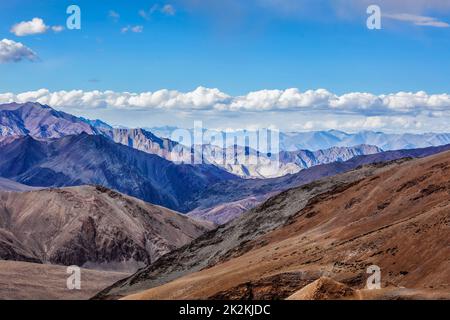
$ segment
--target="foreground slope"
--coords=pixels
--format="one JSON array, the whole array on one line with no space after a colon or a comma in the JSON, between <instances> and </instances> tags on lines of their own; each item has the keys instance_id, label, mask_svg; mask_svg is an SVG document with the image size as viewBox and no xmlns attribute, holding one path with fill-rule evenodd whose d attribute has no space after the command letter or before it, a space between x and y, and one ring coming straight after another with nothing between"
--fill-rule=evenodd
<instances>
[{"instance_id":1,"label":"foreground slope","mask_svg":"<svg viewBox=\"0 0 450 320\"><path fill-rule=\"evenodd\" d=\"M136 293L128 298L137 299L185 299L228 298L232 299L287 298L306 285L325 275L354 289L364 287L367 275L366 268L374 263L382 269L382 287L403 287L419 290L431 290L435 292L447 292L450 288L450 183L450 152L422 159L399 162L365 168L298 188L289 190L273 198L236 221L228 237L220 237L233 223L199 239L181 250L168 254L154 264L103 292L96 297L111 298ZM209 241L210 260L206 265L193 257L203 257ZM236 241L226 252L217 249L228 245L229 241ZM275 227L267 227L274 219L281 220ZM162 266L163 262L173 261L177 266Z\"/></svg>"},{"instance_id":2,"label":"foreground slope","mask_svg":"<svg viewBox=\"0 0 450 320\"><path fill-rule=\"evenodd\" d=\"M0 259L16 260L67 265L76 265L90 268L116 270L134 271L139 267L154 261L162 255L191 241L210 229L212 225L194 220L162 207L152 205L139 200L102 187L85 186L60 189L50 189L27 192L0 192Z\"/></svg>"},{"instance_id":3,"label":"foreground slope","mask_svg":"<svg viewBox=\"0 0 450 320\"><path fill-rule=\"evenodd\" d=\"M81 290L68 290L67 285L67 278L71 275L67 273L67 268L63 266L49 265L31 263L14 261L8 261L0 260L0 300L64 300L83 300L87 299L100 289L128 275L127 273L112 272L106 271L98 271L85 269L81 269Z\"/></svg>"}]
</instances>

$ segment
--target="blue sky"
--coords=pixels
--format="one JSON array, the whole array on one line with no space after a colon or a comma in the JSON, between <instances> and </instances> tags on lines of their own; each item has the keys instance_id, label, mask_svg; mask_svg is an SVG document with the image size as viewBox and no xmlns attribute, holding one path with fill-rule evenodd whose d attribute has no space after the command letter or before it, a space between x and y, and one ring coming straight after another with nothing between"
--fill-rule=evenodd
<instances>
[{"instance_id":1,"label":"blue sky","mask_svg":"<svg viewBox=\"0 0 450 320\"><path fill-rule=\"evenodd\" d=\"M233 97L242 97L253 91L298 88L299 92L324 89L337 96L358 92L369 93L375 96L424 91L435 101L432 95L440 95L440 104L426 103L425 112L434 112L433 118L419 112L416 105L413 112L382 111L376 103L369 104L376 111L353 112L329 112L329 121L343 118L342 122L371 117L403 117L412 123L421 117L430 118L425 127L408 129L428 130L449 110L444 95L449 93L450 56L450 4L446 1L392 0L372 1L252 0L247 1L227 0L183 0L163 1L83 0L21 1L0 2L0 39L7 39L23 45L34 53L33 59L24 58L17 62L0 63L0 93L16 95L45 88L49 93L75 90L144 93L167 89L182 93L193 92L197 87L217 88L225 97L206 91L196 92L207 101L212 100L210 109L206 103L178 106L170 105L171 112L177 111L177 119L167 119L167 111L140 103L136 106L109 106L106 98L99 104L86 109L75 103L56 101L57 107L94 117L101 116L112 122L135 126L173 124L189 126L188 120L200 118L217 126L271 125L263 119L269 115L273 119L278 119L274 125L286 125L285 119L291 119L291 129L316 128L323 113L301 111L300 124L292 122L295 106L279 107L279 99L263 113L251 114L257 106L250 108L240 103L240 108L217 113L222 104L229 104ZM366 26L366 7L375 2L389 18L382 17L382 30L369 30ZM13 26L39 17L46 26L45 31L19 36L12 31ZM81 9L82 30L66 30L66 7L76 3ZM431 25L417 25L425 18L432 21ZM439 129L444 131L448 124L440 119ZM63 26L64 30L57 32L51 30L55 26ZM124 116L122 109L134 111Z\"/></svg>"}]
</instances>

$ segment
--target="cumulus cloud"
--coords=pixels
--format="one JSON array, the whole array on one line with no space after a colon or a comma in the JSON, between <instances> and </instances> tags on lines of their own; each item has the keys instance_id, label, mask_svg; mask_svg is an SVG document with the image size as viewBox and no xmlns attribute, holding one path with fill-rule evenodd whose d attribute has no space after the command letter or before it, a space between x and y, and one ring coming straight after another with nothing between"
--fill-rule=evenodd
<instances>
[{"instance_id":1,"label":"cumulus cloud","mask_svg":"<svg viewBox=\"0 0 450 320\"><path fill-rule=\"evenodd\" d=\"M64 30L64 27L60 25L50 26L46 25L43 19L36 17L29 21L23 21L12 26L10 32L20 37L25 36L38 34L42 34L46 32L50 29L55 32L58 33Z\"/></svg>"},{"instance_id":2,"label":"cumulus cloud","mask_svg":"<svg viewBox=\"0 0 450 320\"><path fill-rule=\"evenodd\" d=\"M49 27L44 23L43 19L39 18L34 18L30 21L23 21L12 26L10 31L17 36L24 36L45 33Z\"/></svg>"},{"instance_id":3,"label":"cumulus cloud","mask_svg":"<svg viewBox=\"0 0 450 320\"><path fill-rule=\"evenodd\" d=\"M284 90L264 90L252 92L242 96L231 96L217 89L200 87L190 92L182 92L164 89L153 92L134 93L107 91L85 91L79 90L51 92L45 89L17 94L8 93L0 94L0 102L15 102L35 101L57 107L71 107L81 109L106 108L144 110L166 109L171 110L231 112L237 111L248 112L282 111L289 112L295 111L320 112L361 115L372 117L383 115L413 115L425 112L432 114L437 114L450 111L450 95L446 93L430 95L423 91L415 92L402 92L380 95L365 93L355 92L338 95L324 89L301 91L295 88Z\"/></svg>"},{"instance_id":4,"label":"cumulus cloud","mask_svg":"<svg viewBox=\"0 0 450 320\"><path fill-rule=\"evenodd\" d=\"M36 61L38 58L37 54L29 48L22 44L22 43L7 39L0 40L0 63L19 62L23 60Z\"/></svg>"},{"instance_id":5,"label":"cumulus cloud","mask_svg":"<svg viewBox=\"0 0 450 320\"><path fill-rule=\"evenodd\" d=\"M447 22L441 21L435 18L431 17L424 16L404 13L400 13L402 14L383 14L383 18L384 17L391 19L400 21L413 23L414 25L421 26L435 27L442 28L446 28L450 27L450 26Z\"/></svg>"}]
</instances>

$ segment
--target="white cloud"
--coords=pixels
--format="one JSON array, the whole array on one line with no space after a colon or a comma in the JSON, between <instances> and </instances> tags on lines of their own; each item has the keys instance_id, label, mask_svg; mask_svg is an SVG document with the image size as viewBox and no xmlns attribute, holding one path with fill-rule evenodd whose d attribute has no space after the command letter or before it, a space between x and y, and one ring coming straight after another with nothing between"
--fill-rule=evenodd
<instances>
[{"instance_id":1,"label":"white cloud","mask_svg":"<svg viewBox=\"0 0 450 320\"><path fill-rule=\"evenodd\" d=\"M134 33L142 33L143 31L143 26L141 25L137 25L135 26L127 26L122 28L121 31L123 33L128 33L126 32L130 31Z\"/></svg>"},{"instance_id":2,"label":"white cloud","mask_svg":"<svg viewBox=\"0 0 450 320\"><path fill-rule=\"evenodd\" d=\"M414 25L421 26L435 27L442 28L446 28L450 27L450 26L447 22L441 21L435 18L431 17L424 16L404 13L399 13L401 14L383 14L383 18L384 17L391 19L400 21L413 23Z\"/></svg>"},{"instance_id":3,"label":"white cloud","mask_svg":"<svg viewBox=\"0 0 450 320\"><path fill-rule=\"evenodd\" d=\"M171 16L175 15L175 9L171 4L167 4L162 7L161 12L167 15L171 15Z\"/></svg>"},{"instance_id":4,"label":"white cloud","mask_svg":"<svg viewBox=\"0 0 450 320\"><path fill-rule=\"evenodd\" d=\"M140 11L139 9L138 15L147 20L149 20L149 13L147 11L141 9Z\"/></svg>"},{"instance_id":5,"label":"white cloud","mask_svg":"<svg viewBox=\"0 0 450 320\"><path fill-rule=\"evenodd\" d=\"M46 32L50 29L55 32L58 33L64 30L64 27L60 25L50 26L46 25L43 19L35 17L30 21L23 21L12 26L10 32L20 37L25 36L37 34L42 34Z\"/></svg>"},{"instance_id":6,"label":"white cloud","mask_svg":"<svg viewBox=\"0 0 450 320\"><path fill-rule=\"evenodd\" d=\"M113 10L110 10L108 14L109 17L113 19L113 20L117 22L120 18L120 14Z\"/></svg>"},{"instance_id":7,"label":"white cloud","mask_svg":"<svg viewBox=\"0 0 450 320\"><path fill-rule=\"evenodd\" d=\"M293 111L339 114L350 114L374 117L382 115L413 115L425 112L432 114L450 111L450 95L445 93L430 95L423 91L415 92L402 92L380 95L356 92L338 95L324 89L310 90L303 92L295 88L284 90L264 90L252 92L242 96L232 96L222 92L218 89L199 87L193 91L184 93L174 90L163 89L158 91L137 93L106 91L85 91L79 90L51 92L45 89L17 94L7 93L0 96L0 102L18 101L16 102L35 101L57 107L72 107L80 109L105 108L148 110L163 109L174 110L184 110L188 112L192 110L197 110L221 112L234 111L252 112Z\"/></svg>"},{"instance_id":8,"label":"white cloud","mask_svg":"<svg viewBox=\"0 0 450 320\"><path fill-rule=\"evenodd\" d=\"M17 36L24 36L36 34L41 34L46 32L49 27L44 23L43 19L39 18L34 18L30 21L23 21L12 26L10 31L13 33Z\"/></svg>"},{"instance_id":9,"label":"white cloud","mask_svg":"<svg viewBox=\"0 0 450 320\"><path fill-rule=\"evenodd\" d=\"M140 16L146 20L150 20L151 15L157 12L170 16L174 16L176 12L175 8L174 6L170 4L166 4L162 6L158 5L159 4L155 4L147 11L142 9L138 11L139 16Z\"/></svg>"},{"instance_id":10,"label":"white cloud","mask_svg":"<svg viewBox=\"0 0 450 320\"><path fill-rule=\"evenodd\" d=\"M23 60L36 61L38 57L35 52L21 43L12 40L6 39L0 40L0 63L19 62Z\"/></svg>"},{"instance_id":11,"label":"white cloud","mask_svg":"<svg viewBox=\"0 0 450 320\"><path fill-rule=\"evenodd\" d=\"M57 26L52 26L51 28L54 32L58 33L64 30L64 27L59 25L55 25Z\"/></svg>"}]
</instances>

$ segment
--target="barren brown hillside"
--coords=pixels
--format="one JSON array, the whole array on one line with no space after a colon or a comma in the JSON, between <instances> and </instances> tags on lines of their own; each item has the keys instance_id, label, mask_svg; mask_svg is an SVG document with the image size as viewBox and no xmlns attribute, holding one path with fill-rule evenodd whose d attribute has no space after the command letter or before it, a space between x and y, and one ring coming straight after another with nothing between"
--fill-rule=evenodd
<instances>
[{"instance_id":1,"label":"barren brown hillside","mask_svg":"<svg viewBox=\"0 0 450 320\"><path fill-rule=\"evenodd\" d=\"M48 189L24 192L0 192L0 259L67 265L75 265L94 269L133 272L146 264L158 259L161 255L188 243L213 227L211 223L197 221L165 208L147 203L100 186L82 186L59 189Z\"/></svg>"},{"instance_id":2,"label":"barren brown hillside","mask_svg":"<svg viewBox=\"0 0 450 320\"><path fill-rule=\"evenodd\" d=\"M406 162L348 184L342 185L314 197L282 226L245 244L234 253L235 258L219 263L212 267L184 276L166 284L126 297L128 299L203 299L212 298L231 299L286 298L306 285L323 276L327 276L354 289L364 288L367 276L366 268L374 263L381 268L382 287L402 295L402 290L394 290L399 288L420 293L414 297L427 297L430 292L436 295L450 291L450 152L430 157ZM290 197L277 201L269 200L268 203L278 207L291 205ZM272 206L267 204L265 211L270 212Z\"/></svg>"}]
</instances>

